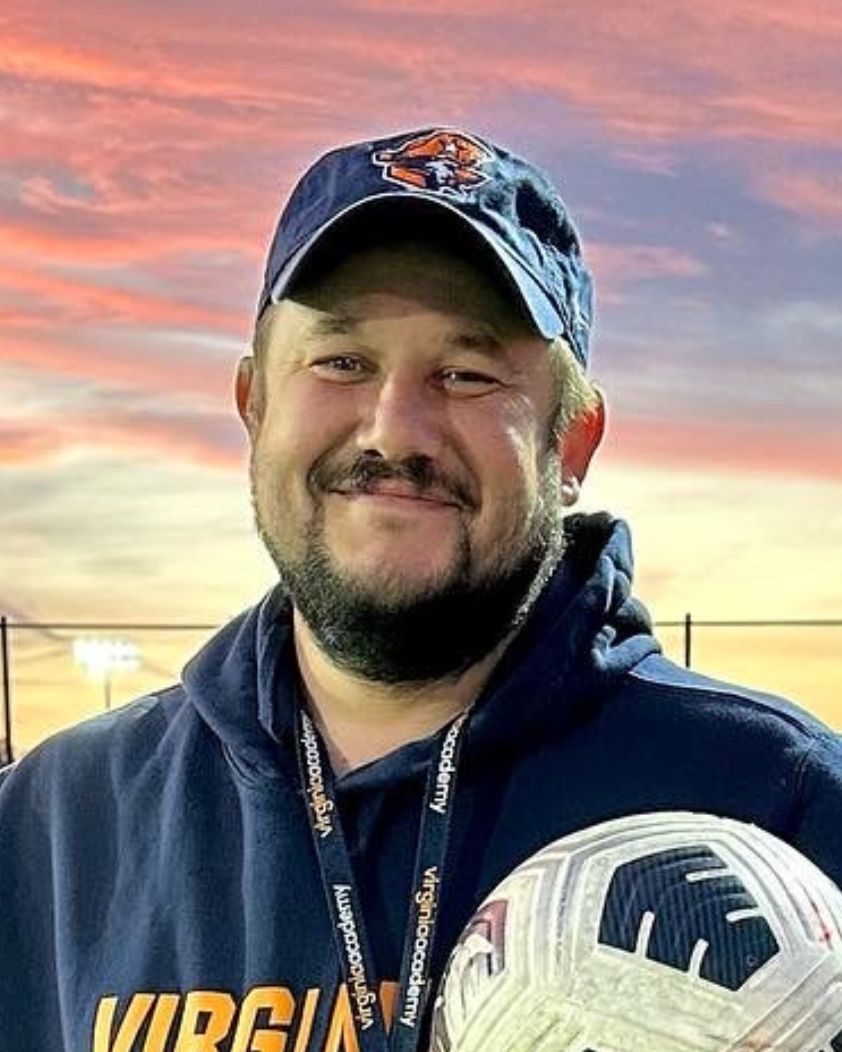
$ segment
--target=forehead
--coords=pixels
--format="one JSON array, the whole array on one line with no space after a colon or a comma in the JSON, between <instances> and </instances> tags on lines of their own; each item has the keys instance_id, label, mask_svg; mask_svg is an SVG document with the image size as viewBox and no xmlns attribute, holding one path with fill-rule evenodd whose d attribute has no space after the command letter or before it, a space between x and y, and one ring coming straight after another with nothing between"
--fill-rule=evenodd
<instances>
[{"instance_id":1,"label":"forehead","mask_svg":"<svg viewBox=\"0 0 842 1052\"><path fill-rule=\"evenodd\" d=\"M289 290L287 299L328 317L316 322L325 334L331 330L330 316L340 318L339 325L350 319L362 322L368 315L401 310L408 316L419 311L428 311L457 322L470 321L473 325L513 337L536 335L507 280L482 258L448 250L448 246L429 240L414 239L393 244L345 247L334 255L322 256L318 268L313 268Z\"/></svg>"}]
</instances>

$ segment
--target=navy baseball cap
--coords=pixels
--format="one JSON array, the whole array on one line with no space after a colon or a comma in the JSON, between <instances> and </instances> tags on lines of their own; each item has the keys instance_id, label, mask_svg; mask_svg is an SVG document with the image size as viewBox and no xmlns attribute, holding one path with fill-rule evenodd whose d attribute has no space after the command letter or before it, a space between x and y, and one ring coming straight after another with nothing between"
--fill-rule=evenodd
<instances>
[{"instance_id":1,"label":"navy baseball cap","mask_svg":"<svg viewBox=\"0 0 842 1052\"><path fill-rule=\"evenodd\" d=\"M383 202L432 204L465 224L490 248L538 331L547 339L564 336L582 366L587 364L592 311L592 281L582 259L580 239L565 206L548 177L541 170L504 149L471 133L447 128L430 128L341 147L322 156L303 174L280 217L268 257L257 315L283 298L309 254L329 231L335 231L342 222L378 202L377 216L384 216Z\"/></svg>"}]
</instances>

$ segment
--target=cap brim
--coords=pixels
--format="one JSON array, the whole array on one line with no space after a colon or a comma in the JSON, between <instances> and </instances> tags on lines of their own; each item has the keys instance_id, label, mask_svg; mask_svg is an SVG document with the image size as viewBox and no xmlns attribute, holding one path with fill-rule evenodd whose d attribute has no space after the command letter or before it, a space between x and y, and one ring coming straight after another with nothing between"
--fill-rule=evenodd
<instances>
[{"instance_id":1,"label":"cap brim","mask_svg":"<svg viewBox=\"0 0 842 1052\"><path fill-rule=\"evenodd\" d=\"M376 205L379 209L393 202L402 209L415 206L434 207L441 213L451 216L465 228L473 232L491 251L512 288L540 334L548 340L565 334L566 330L563 320L538 281L494 231L477 222L441 197L419 191L408 192L394 191L366 198L353 204L337 214L319 228L287 261L272 281L260 302L258 310L259 316L269 303L278 303L299 275L305 262L328 235L336 232L343 222Z\"/></svg>"}]
</instances>

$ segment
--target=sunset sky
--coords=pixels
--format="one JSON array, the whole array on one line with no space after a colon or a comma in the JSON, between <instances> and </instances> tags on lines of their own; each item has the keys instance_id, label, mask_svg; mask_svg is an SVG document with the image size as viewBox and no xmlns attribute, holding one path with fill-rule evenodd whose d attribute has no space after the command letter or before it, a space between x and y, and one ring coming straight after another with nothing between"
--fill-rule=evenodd
<instances>
[{"instance_id":1,"label":"sunset sky","mask_svg":"<svg viewBox=\"0 0 842 1052\"><path fill-rule=\"evenodd\" d=\"M837 0L657 0L584 4L502 0L269 3L77 0L74 4L8 0L0 18L0 611L17 620L187 621L217 625L262 595L274 577L251 527L244 439L230 394L233 367L248 343L264 257L278 210L304 166L335 145L440 123L485 135L541 164L556 181L581 230L598 291L592 374L608 393L610 431L585 490L586 509L605 508L631 521L638 565L637 591L657 619L842 618L842 7ZM700 630L694 659L705 670L788 695L842 728L842 627L815 629ZM14 633L15 740L20 749L102 706L102 687L86 681L69 656L70 632ZM135 636L144 664L114 681L117 701L171 678L208 632ZM680 658L678 635L665 629L666 650Z\"/></svg>"}]
</instances>

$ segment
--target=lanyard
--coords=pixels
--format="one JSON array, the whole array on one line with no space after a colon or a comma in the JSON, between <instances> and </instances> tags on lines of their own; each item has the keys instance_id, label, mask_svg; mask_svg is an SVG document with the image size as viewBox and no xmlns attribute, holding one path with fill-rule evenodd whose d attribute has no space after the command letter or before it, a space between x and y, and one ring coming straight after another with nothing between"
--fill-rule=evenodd
<instances>
[{"instance_id":1,"label":"lanyard","mask_svg":"<svg viewBox=\"0 0 842 1052\"><path fill-rule=\"evenodd\" d=\"M398 991L391 1028L388 1036L377 992L378 980L345 838L342 832L333 776L322 742L308 713L298 707L297 736L299 770L325 895L333 924L334 939L351 1002L362 1052L416 1052L431 984L430 967L452 811L462 729L468 714L459 715L441 734L441 742L429 772L424 795Z\"/></svg>"}]
</instances>

